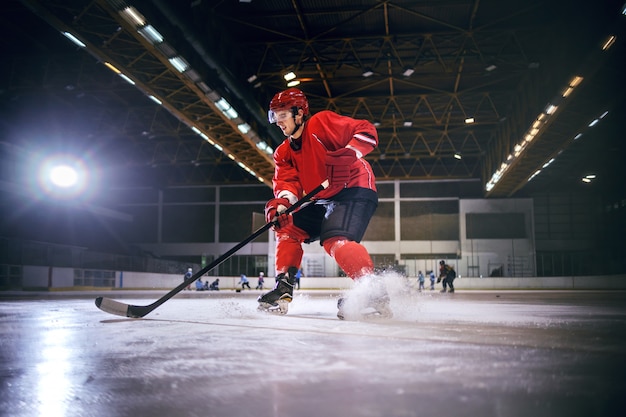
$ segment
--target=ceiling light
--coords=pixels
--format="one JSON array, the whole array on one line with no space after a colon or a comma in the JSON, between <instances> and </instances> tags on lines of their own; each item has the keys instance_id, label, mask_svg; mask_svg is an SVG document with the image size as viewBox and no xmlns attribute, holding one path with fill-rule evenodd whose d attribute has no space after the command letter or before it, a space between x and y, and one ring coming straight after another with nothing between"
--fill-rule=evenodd
<instances>
[{"instance_id":1,"label":"ceiling light","mask_svg":"<svg viewBox=\"0 0 626 417\"><path fill-rule=\"evenodd\" d=\"M460 160L462 159L462 155L460 153L456 152L455 154L454 152L454 158Z\"/></svg>"},{"instance_id":2,"label":"ceiling light","mask_svg":"<svg viewBox=\"0 0 626 417\"><path fill-rule=\"evenodd\" d=\"M412 121L406 121L402 124L406 127L411 127L412 125Z\"/></svg>"},{"instance_id":3,"label":"ceiling light","mask_svg":"<svg viewBox=\"0 0 626 417\"><path fill-rule=\"evenodd\" d=\"M488 66L484 69L489 72L490 72L496 69L497 67L496 65L492 64Z\"/></svg>"},{"instance_id":4,"label":"ceiling light","mask_svg":"<svg viewBox=\"0 0 626 417\"><path fill-rule=\"evenodd\" d=\"M590 181L592 180L586 177L584 177L583 179L582 177L582 182L588 183L592 182Z\"/></svg>"},{"instance_id":5,"label":"ceiling light","mask_svg":"<svg viewBox=\"0 0 626 417\"><path fill-rule=\"evenodd\" d=\"M573 88L571 87L567 87L562 93L562 97L566 98L567 97L570 95L573 90Z\"/></svg>"},{"instance_id":6,"label":"ceiling light","mask_svg":"<svg viewBox=\"0 0 626 417\"><path fill-rule=\"evenodd\" d=\"M298 80L294 80L287 83L287 85L288 87L292 87L296 86L300 84L300 81Z\"/></svg>"},{"instance_id":7,"label":"ceiling light","mask_svg":"<svg viewBox=\"0 0 626 417\"><path fill-rule=\"evenodd\" d=\"M257 76L253 74L252 76L251 74L251 76L247 78L248 83L252 83L257 80Z\"/></svg>"},{"instance_id":8,"label":"ceiling light","mask_svg":"<svg viewBox=\"0 0 626 417\"><path fill-rule=\"evenodd\" d=\"M467 124L471 124L475 122L475 119L473 117L469 117L465 119L465 123Z\"/></svg>"},{"instance_id":9,"label":"ceiling light","mask_svg":"<svg viewBox=\"0 0 626 417\"><path fill-rule=\"evenodd\" d=\"M604 43L601 49L604 51L609 49L615 42L616 38L614 35L611 35Z\"/></svg>"},{"instance_id":10,"label":"ceiling light","mask_svg":"<svg viewBox=\"0 0 626 417\"><path fill-rule=\"evenodd\" d=\"M111 64L107 62L104 62L104 65L108 68L110 69L117 74L120 74L121 72L121 71Z\"/></svg>"},{"instance_id":11,"label":"ceiling light","mask_svg":"<svg viewBox=\"0 0 626 417\"><path fill-rule=\"evenodd\" d=\"M553 114L556 110L557 108L558 107L552 104L548 104L545 109L544 112L549 115Z\"/></svg>"},{"instance_id":12,"label":"ceiling light","mask_svg":"<svg viewBox=\"0 0 626 417\"><path fill-rule=\"evenodd\" d=\"M249 132L251 128L249 124L245 123L242 123L237 126L239 131L244 134L248 133Z\"/></svg>"},{"instance_id":13,"label":"ceiling light","mask_svg":"<svg viewBox=\"0 0 626 417\"><path fill-rule=\"evenodd\" d=\"M409 77L416 71L412 68L406 68L403 73L403 76L408 77Z\"/></svg>"},{"instance_id":14,"label":"ceiling light","mask_svg":"<svg viewBox=\"0 0 626 417\"><path fill-rule=\"evenodd\" d=\"M369 77L373 75L374 73L371 69L367 68L366 68L362 74L363 77Z\"/></svg>"},{"instance_id":15,"label":"ceiling light","mask_svg":"<svg viewBox=\"0 0 626 417\"><path fill-rule=\"evenodd\" d=\"M542 171L540 170L535 171L532 175L531 175L527 181L529 182L530 181L535 177Z\"/></svg>"},{"instance_id":16,"label":"ceiling light","mask_svg":"<svg viewBox=\"0 0 626 417\"><path fill-rule=\"evenodd\" d=\"M226 116L230 118L228 119L235 119L239 116L235 109L231 107L230 109L225 112Z\"/></svg>"},{"instance_id":17,"label":"ceiling light","mask_svg":"<svg viewBox=\"0 0 626 417\"><path fill-rule=\"evenodd\" d=\"M283 76L286 81L290 81L295 79L297 77L295 73L292 71L290 71Z\"/></svg>"},{"instance_id":18,"label":"ceiling light","mask_svg":"<svg viewBox=\"0 0 626 417\"><path fill-rule=\"evenodd\" d=\"M140 13L132 6L129 6L119 12L122 17L129 23L138 27L140 26L144 26L146 22L145 17Z\"/></svg>"},{"instance_id":19,"label":"ceiling light","mask_svg":"<svg viewBox=\"0 0 626 417\"><path fill-rule=\"evenodd\" d=\"M162 43L164 41L164 37L151 25L147 25L137 30L139 34L140 34L147 40L154 45Z\"/></svg>"},{"instance_id":20,"label":"ceiling light","mask_svg":"<svg viewBox=\"0 0 626 417\"><path fill-rule=\"evenodd\" d=\"M218 108L223 111L226 111L231 108L231 106L229 102L225 99L223 98L221 98L215 103Z\"/></svg>"},{"instance_id":21,"label":"ceiling light","mask_svg":"<svg viewBox=\"0 0 626 417\"><path fill-rule=\"evenodd\" d=\"M119 73L118 75L127 82L132 85L135 85L135 82L124 74L123 73Z\"/></svg>"},{"instance_id":22,"label":"ceiling light","mask_svg":"<svg viewBox=\"0 0 626 417\"><path fill-rule=\"evenodd\" d=\"M172 66L180 72L182 73L189 68L189 65L187 61L183 58L179 56L178 57L170 58L169 61Z\"/></svg>"},{"instance_id":23,"label":"ceiling light","mask_svg":"<svg viewBox=\"0 0 626 417\"><path fill-rule=\"evenodd\" d=\"M226 99L222 98L214 104L230 119L234 119L238 117L238 113L236 111L230 104Z\"/></svg>"},{"instance_id":24,"label":"ceiling light","mask_svg":"<svg viewBox=\"0 0 626 417\"><path fill-rule=\"evenodd\" d=\"M148 99L149 98L156 103L160 105L163 103L159 100L159 99L152 95L148 95Z\"/></svg>"},{"instance_id":25,"label":"ceiling light","mask_svg":"<svg viewBox=\"0 0 626 417\"><path fill-rule=\"evenodd\" d=\"M266 153L270 155L273 154L273 149L264 141L260 141L262 142L257 143L257 147Z\"/></svg>"},{"instance_id":26,"label":"ceiling light","mask_svg":"<svg viewBox=\"0 0 626 417\"><path fill-rule=\"evenodd\" d=\"M575 87L579 85L583 80L583 77L578 76L574 76L570 81L569 86L571 87Z\"/></svg>"},{"instance_id":27,"label":"ceiling light","mask_svg":"<svg viewBox=\"0 0 626 417\"><path fill-rule=\"evenodd\" d=\"M80 47L86 47L86 45L72 34L69 32L63 32L61 33L75 44Z\"/></svg>"}]
</instances>

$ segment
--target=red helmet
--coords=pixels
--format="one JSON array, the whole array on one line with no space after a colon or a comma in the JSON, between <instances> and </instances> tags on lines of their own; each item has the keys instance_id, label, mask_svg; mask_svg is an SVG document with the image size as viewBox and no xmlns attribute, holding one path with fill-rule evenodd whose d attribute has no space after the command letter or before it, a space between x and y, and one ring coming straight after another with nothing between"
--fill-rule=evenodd
<instances>
[{"instance_id":1,"label":"red helmet","mask_svg":"<svg viewBox=\"0 0 626 417\"><path fill-rule=\"evenodd\" d=\"M277 122L275 113L282 110L290 110L294 108L303 110L304 117L309 114L309 108L308 101L305 95L301 90L294 88L290 88L276 94L271 101L269 106L268 117L271 124Z\"/></svg>"}]
</instances>

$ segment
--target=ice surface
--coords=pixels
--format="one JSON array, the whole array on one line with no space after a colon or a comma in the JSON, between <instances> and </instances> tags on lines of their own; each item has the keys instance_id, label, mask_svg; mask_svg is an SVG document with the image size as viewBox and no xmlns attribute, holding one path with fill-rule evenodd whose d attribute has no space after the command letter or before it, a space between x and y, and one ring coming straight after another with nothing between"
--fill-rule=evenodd
<instances>
[{"instance_id":1,"label":"ice surface","mask_svg":"<svg viewBox=\"0 0 626 417\"><path fill-rule=\"evenodd\" d=\"M343 321L336 318L336 303L341 291L296 291L287 316L257 312L257 291L183 292L140 320L106 314L94 306L95 294L79 298L50 293L43 298L0 302L1 369L0 414L13 416L301 416L499 416L612 416L625 409L621 394L626 387L625 351L626 293L489 292L421 293L406 287L401 279L387 281L394 316L391 320ZM128 304L149 305L163 294L156 292L113 292L104 295Z\"/></svg>"}]
</instances>

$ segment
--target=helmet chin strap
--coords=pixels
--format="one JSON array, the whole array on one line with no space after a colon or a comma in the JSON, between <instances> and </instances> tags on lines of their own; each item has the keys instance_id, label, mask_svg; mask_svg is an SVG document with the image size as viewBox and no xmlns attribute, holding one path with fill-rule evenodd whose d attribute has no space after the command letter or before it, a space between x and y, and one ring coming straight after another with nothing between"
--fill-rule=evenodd
<instances>
[{"instance_id":1,"label":"helmet chin strap","mask_svg":"<svg viewBox=\"0 0 626 417\"><path fill-rule=\"evenodd\" d=\"M290 134L289 136L291 137L303 126L304 122L299 124L296 121L296 119L294 115L294 120L295 126L293 130Z\"/></svg>"},{"instance_id":2,"label":"helmet chin strap","mask_svg":"<svg viewBox=\"0 0 626 417\"><path fill-rule=\"evenodd\" d=\"M294 117L295 126L289 137L289 142L292 149L298 151L301 147L301 143L300 138L295 138L294 135L295 134L301 129L304 124L304 122L299 124L295 121L295 115Z\"/></svg>"}]
</instances>

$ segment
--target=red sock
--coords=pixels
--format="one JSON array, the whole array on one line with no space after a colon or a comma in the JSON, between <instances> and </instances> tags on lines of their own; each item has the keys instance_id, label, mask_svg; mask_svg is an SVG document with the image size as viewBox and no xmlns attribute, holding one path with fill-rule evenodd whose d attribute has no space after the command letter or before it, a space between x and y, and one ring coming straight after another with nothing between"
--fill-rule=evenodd
<instances>
[{"instance_id":1,"label":"red sock","mask_svg":"<svg viewBox=\"0 0 626 417\"><path fill-rule=\"evenodd\" d=\"M372 273L374 269L372 260L365 247L357 242L348 240L344 237L335 237L325 241L323 245L327 253L334 258L337 263L348 276L353 279L357 279L362 276Z\"/></svg>"},{"instance_id":2,"label":"red sock","mask_svg":"<svg viewBox=\"0 0 626 417\"><path fill-rule=\"evenodd\" d=\"M301 264L303 253L301 242L297 239L281 233L277 233L276 236L277 241L276 248L276 261L275 259L276 274L285 273L289 267L293 266L297 267Z\"/></svg>"}]
</instances>

